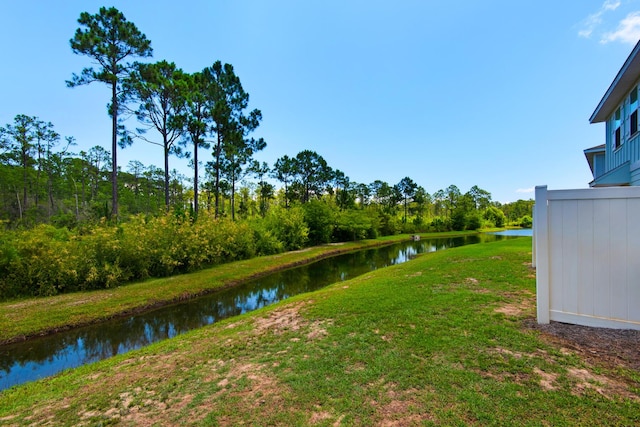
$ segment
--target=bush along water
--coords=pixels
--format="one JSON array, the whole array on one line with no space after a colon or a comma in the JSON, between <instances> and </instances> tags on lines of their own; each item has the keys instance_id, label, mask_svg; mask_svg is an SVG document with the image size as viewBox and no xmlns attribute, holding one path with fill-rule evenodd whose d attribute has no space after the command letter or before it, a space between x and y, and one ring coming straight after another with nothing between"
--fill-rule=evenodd
<instances>
[{"instance_id":1,"label":"bush along water","mask_svg":"<svg viewBox=\"0 0 640 427\"><path fill-rule=\"evenodd\" d=\"M207 267L260 255L268 255L325 243L364 239L393 234L467 230L503 225L505 218L500 210L489 207L482 216L479 211L456 208L448 216L426 217L417 214L413 221L405 221L394 210L371 208L341 209L330 200L312 200L303 204L292 204L287 207L273 206L260 217L256 216L234 221L225 217L217 218L207 211L200 211L197 221L193 220L193 213L179 210L158 216L140 215L131 217L119 224L112 224L105 220L93 225L84 224L72 230L42 224L27 230L6 230L0 234L0 300L33 296L47 296L76 291L111 288L128 282L195 271ZM520 222L525 226L532 221L526 215Z\"/></svg>"},{"instance_id":2,"label":"bush along water","mask_svg":"<svg viewBox=\"0 0 640 427\"><path fill-rule=\"evenodd\" d=\"M226 219L216 219L202 212L195 223L189 216L165 215L157 218L133 217L130 221L117 225L102 224L83 230L58 229L50 225L41 225L32 229L3 233L0 237L0 298L5 299L26 296L48 296L66 292L115 287L129 281L195 271L202 268L232 261L281 252L286 249L299 247L305 243L306 229L301 215L287 222L272 220L272 227L253 226L248 222L236 222ZM280 240L282 236L295 238L293 243Z\"/></svg>"}]
</instances>

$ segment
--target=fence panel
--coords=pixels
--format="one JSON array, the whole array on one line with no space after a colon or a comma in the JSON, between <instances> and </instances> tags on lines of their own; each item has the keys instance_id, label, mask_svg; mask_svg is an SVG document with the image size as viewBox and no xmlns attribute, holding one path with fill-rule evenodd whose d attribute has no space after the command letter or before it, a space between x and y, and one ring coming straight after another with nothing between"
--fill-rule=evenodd
<instances>
[{"instance_id":1,"label":"fence panel","mask_svg":"<svg viewBox=\"0 0 640 427\"><path fill-rule=\"evenodd\" d=\"M536 187L536 202L534 216L534 251L533 260L537 270L537 314L539 323L547 323L551 320L591 326L640 329L640 187L625 187L548 191L546 186Z\"/></svg>"}]
</instances>

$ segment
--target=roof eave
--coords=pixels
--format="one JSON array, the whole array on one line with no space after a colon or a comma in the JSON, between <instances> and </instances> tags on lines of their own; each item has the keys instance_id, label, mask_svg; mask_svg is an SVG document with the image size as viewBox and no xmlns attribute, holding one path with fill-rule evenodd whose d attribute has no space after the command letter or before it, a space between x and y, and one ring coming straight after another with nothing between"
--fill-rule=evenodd
<instances>
[{"instance_id":1,"label":"roof eave","mask_svg":"<svg viewBox=\"0 0 640 427\"><path fill-rule=\"evenodd\" d=\"M640 40L635 46L601 100L590 118L590 123L597 123L606 121L610 116L623 98L629 92L640 76Z\"/></svg>"}]
</instances>

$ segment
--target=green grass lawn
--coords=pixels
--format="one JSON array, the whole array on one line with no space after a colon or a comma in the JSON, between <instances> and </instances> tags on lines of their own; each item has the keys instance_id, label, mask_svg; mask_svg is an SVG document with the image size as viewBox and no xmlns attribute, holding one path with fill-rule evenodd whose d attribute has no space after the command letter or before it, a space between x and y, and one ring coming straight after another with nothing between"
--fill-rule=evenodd
<instances>
[{"instance_id":1,"label":"green grass lawn","mask_svg":"<svg viewBox=\"0 0 640 427\"><path fill-rule=\"evenodd\" d=\"M0 393L0 424L19 425L110 425L315 425L322 426L345 425L637 425L640 421L640 376L634 371L589 363L576 353L544 340L538 332L525 326L535 313L535 273L531 268L531 238L468 246L424 255L408 263L386 268L251 313L211 325L151 346Z\"/></svg>"}]
</instances>

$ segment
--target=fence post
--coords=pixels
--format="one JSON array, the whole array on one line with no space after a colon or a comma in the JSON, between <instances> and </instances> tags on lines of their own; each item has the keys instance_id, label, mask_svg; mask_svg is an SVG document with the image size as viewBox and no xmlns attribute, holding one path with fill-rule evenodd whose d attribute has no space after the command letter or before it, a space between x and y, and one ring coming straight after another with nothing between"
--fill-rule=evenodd
<instances>
[{"instance_id":1,"label":"fence post","mask_svg":"<svg viewBox=\"0 0 640 427\"><path fill-rule=\"evenodd\" d=\"M534 229L536 277L537 320L539 324L548 324L550 321L550 304L549 297L550 293L549 272L549 246L548 223L548 209L547 186L536 186L535 193L534 222L535 221Z\"/></svg>"},{"instance_id":2,"label":"fence post","mask_svg":"<svg viewBox=\"0 0 640 427\"><path fill-rule=\"evenodd\" d=\"M532 224L533 228L532 239L532 268L536 268L537 267L536 258L536 237L535 232L536 226L536 222L535 203L534 205L532 215Z\"/></svg>"}]
</instances>

